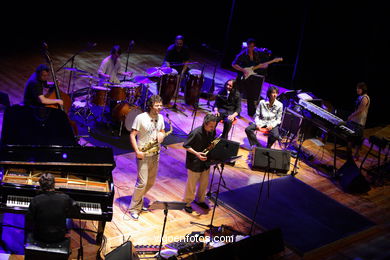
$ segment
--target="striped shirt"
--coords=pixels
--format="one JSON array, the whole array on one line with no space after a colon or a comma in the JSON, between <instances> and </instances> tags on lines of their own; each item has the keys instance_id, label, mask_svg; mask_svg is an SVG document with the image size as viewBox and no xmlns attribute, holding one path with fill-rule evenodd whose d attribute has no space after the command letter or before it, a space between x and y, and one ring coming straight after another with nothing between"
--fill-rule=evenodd
<instances>
[{"instance_id":1,"label":"striped shirt","mask_svg":"<svg viewBox=\"0 0 390 260\"><path fill-rule=\"evenodd\" d=\"M256 108L255 121L256 125L260 127L267 126L275 127L281 123L282 114L283 110L283 105L280 101L276 100L275 101L271 107L269 107L269 101L261 100L258 105L257 110Z\"/></svg>"}]
</instances>

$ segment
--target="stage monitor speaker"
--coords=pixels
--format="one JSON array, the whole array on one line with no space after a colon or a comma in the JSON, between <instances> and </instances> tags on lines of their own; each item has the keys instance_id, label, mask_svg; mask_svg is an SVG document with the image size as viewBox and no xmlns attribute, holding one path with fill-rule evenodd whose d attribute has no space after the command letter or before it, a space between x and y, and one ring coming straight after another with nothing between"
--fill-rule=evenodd
<instances>
[{"instance_id":1,"label":"stage monitor speaker","mask_svg":"<svg viewBox=\"0 0 390 260\"><path fill-rule=\"evenodd\" d=\"M360 170L356 164L353 159L348 159L344 165L336 171L336 179L337 177L339 179L339 183L343 190L347 192L354 193L363 193L367 192L371 189L369 185L369 184L365 178L360 172Z\"/></svg>"},{"instance_id":2,"label":"stage monitor speaker","mask_svg":"<svg viewBox=\"0 0 390 260\"><path fill-rule=\"evenodd\" d=\"M268 259L272 256L283 251L284 249L284 244L281 230L278 228L273 229L253 236L234 243L232 243L209 250L204 251L193 255L185 259L197 260L220 259L229 260L260 259Z\"/></svg>"},{"instance_id":3,"label":"stage monitor speaker","mask_svg":"<svg viewBox=\"0 0 390 260\"><path fill-rule=\"evenodd\" d=\"M291 155L290 151L278 150L268 148L256 147L253 152L252 161L252 169L263 169L261 170L269 169L270 171L287 173L290 168L290 163Z\"/></svg>"},{"instance_id":4,"label":"stage monitor speaker","mask_svg":"<svg viewBox=\"0 0 390 260\"><path fill-rule=\"evenodd\" d=\"M226 139L222 138L220 140L215 146L208 154L207 156L210 160L223 161L227 160L227 159L232 157L237 156L240 145L240 143Z\"/></svg>"},{"instance_id":5,"label":"stage monitor speaker","mask_svg":"<svg viewBox=\"0 0 390 260\"><path fill-rule=\"evenodd\" d=\"M106 255L105 254L105 259L108 260L138 260L140 259L134 247L131 242L132 241L127 241Z\"/></svg>"}]
</instances>

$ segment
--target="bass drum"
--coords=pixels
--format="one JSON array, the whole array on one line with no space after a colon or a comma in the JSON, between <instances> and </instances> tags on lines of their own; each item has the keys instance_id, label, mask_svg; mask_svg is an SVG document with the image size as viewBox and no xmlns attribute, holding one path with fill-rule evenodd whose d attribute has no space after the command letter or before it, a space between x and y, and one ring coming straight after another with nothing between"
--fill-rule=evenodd
<instances>
[{"instance_id":1,"label":"bass drum","mask_svg":"<svg viewBox=\"0 0 390 260\"><path fill-rule=\"evenodd\" d=\"M137 106L128 104L128 103L123 102L118 104L113 108L112 112L112 116L114 120L124 122L124 124L126 128L129 132L132 130L132 126L136 116L142 113L142 110Z\"/></svg>"},{"instance_id":2,"label":"bass drum","mask_svg":"<svg viewBox=\"0 0 390 260\"><path fill-rule=\"evenodd\" d=\"M185 98L185 103L188 105L194 105L197 101L200 95L201 90L204 82L204 77L201 72L200 70L192 69L191 69L188 74L189 74L188 79L186 83Z\"/></svg>"}]
</instances>

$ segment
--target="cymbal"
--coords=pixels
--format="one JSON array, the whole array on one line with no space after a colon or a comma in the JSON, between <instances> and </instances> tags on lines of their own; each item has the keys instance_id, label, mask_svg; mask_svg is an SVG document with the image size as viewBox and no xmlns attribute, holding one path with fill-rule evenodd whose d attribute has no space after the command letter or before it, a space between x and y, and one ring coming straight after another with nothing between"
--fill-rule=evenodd
<instances>
[{"instance_id":1,"label":"cymbal","mask_svg":"<svg viewBox=\"0 0 390 260\"><path fill-rule=\"evenodd\" d=\"M66 67L64 68L63 69L76 72L81 73L89 74L87 73L89 72L75 68Z\"/></svg>"},{"instance_id":2,"label":"cymbal","mask_svg":"<svg viewBox=\"0 0 390 260\"><path fill-rule=\"evenodd\" d=\"M78 76L81 78L85 78L99 80L99 78L91 75L82 75Z\"/></svg>"},{"instance_id":3,"label":"cymbal","mask_svg":"<svg viewBox=\"0 0 390 260\"><path fill-rule=\"evenodd\" d=\"M168 67L153 67L146 70L147 74L153 77L158 77L163 75L172 73L172 68Z\"/></svg>"},{"instance_id":4,"label":"cymbal","mask_svg":"<svg viewBox=\"0 0 390 260\"><path fill-rule=\"evenodd\" d=\"M146 76L138 75L140 76L135 76L134 79L137 83L144 84L148 84L155 83Z\"/></svg>"}]
</instances>

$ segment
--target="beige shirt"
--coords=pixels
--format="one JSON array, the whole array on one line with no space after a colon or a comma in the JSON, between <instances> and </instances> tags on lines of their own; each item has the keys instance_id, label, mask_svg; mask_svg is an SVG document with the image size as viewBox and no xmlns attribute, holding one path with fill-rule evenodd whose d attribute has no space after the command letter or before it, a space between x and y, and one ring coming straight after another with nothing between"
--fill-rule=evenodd
<instances>
[{"instance_id":1,"label":"beige shirt","mask_svg":"<svg viewBox=\"0 0 390 260\"><path fill-rule=\"evenodd\" d=\"M351 116L350 120L354 122L363 126L365 126L367 118L369 106L370 106L370 99L368 95L366 94L362 94L364 95L359 96L357 102L356 110L362 109L362 112L356 115ZM366 104L365 106L362 102L363 98L367 98L368 100L367 106Z\"/></svg>"},{"instance_id":2,"label":"beige shirt","mask_svg":"<svg viewBox=\"0 0 390 260\"><path fill-rule=\"evenodd\" d=\"M122 72L120 58L117 59L116 63L111 59L111 55L110 55L103 60L98 70L98 73L101 74L105 74L110 75L110 77L109 81L113 83L120 83L120 81L118 78L118 74Z\"/></svg>"}]
</instances>

